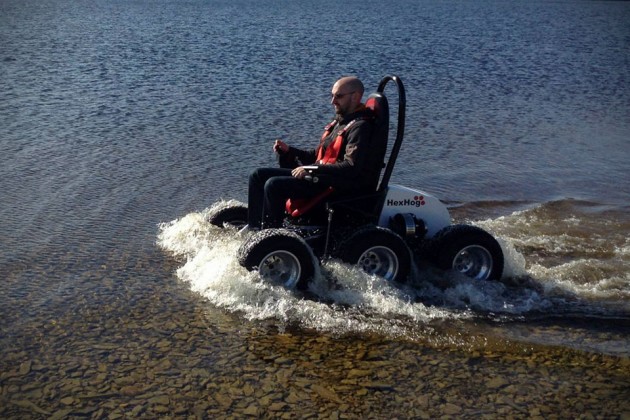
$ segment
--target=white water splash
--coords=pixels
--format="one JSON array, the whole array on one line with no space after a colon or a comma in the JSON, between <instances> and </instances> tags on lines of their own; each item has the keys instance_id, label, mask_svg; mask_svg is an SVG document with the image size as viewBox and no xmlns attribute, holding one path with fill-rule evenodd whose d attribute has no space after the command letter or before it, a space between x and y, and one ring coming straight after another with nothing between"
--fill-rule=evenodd
<instances>
[{"instance_id":1,"label":"white water splash","mask_svg":"<svg viewBox=\"0 0 630 420\"><path fill-rule=\"evenodd\" d=\"M191 289L207 298L213 305L241 314L249 320L275 319L282 323L300 324L308 328L344 333L378 331L391 335L409 335L415 324L446 318L456 319L464 316L460 310L454 311L429 306L415 300L418 294L413 289L396 287L380 278L366 274L357 268L332 260L324 263L320 272L309 286L309 292L316 297L307 299L304 294L268 284L262 281L257 273L249 272L238 264L236 255L242 240L234 229L223 229L210 225L205 218L210 209L201 212L189 214L177 220L160 225L158 245L185 260L177 272L178 278L190 284Z\"/></svg>"},{"instance_id":2,"label":"white water splash","mask_svg":"<svg viewBox=\"0 0 630 420\"><path fill-rule=\"evenodd\" d=\"M529 277L541 288L540 293L550 299L560 298L566 303L581 301L616 308L626 312L630 311L630 240L626 233L627 226L621 221L589 210L589 204L568 200L543 204L505 216L476 223L501 238L500 242L506 256L506 270L503 277ZM517 249L528 254L527 262Z\"/></svg>"},{"instance_id":3,"label":"white water splash","mask_svg":"<svg viewBox=\"0 0 630 420\"><path fill-rule=\"evenodd\" d=\"M268 284L261 280L257 273L249 272L237 263L237 251L243 240L233 228L219 228L207 222L206 217L212 208L161 225L157 244L184 260L177 272L178 278L190 284L192 290L204 296L214 306L238 313L250 320L277 320L281 329L284 324L300 325L307 328L343 333L354 332L379 332L389 336L414 336L434 320L460 320L474 316L474 312L516 315L558 311L558 304L569 305L586 298L602 298L619 299L620 294L628 298L628 278L606 274L607 264L596 260L582 259L549 267L528 261L518 249L541 239L532 221L538 217L527 212L474 223L497 236L505 257L504 278L502 282L489 281L475 282L456 273L442 273L430 267L415 267L407 285L395 285L336 260L325 261L309 288L309 294L304 294ZM559 234L553 240L564 241ZM580 224L572 219L566 219L573 224Z\"/></svg>"}]
</instances>

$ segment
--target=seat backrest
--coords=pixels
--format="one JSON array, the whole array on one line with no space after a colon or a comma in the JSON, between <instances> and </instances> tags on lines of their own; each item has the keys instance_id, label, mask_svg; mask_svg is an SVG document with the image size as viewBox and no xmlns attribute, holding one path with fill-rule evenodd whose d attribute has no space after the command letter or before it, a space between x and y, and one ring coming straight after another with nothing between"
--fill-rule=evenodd
<instances>
[{"instance_id":1,"label":"seat backrest","mask_svg":"<svg viewBox=\"0 0 630 420\"><path fill-rule=\"evenodd\" d=\"M375 116L376 122L375 132L376 140L374 143L375 147L374 153L378 155L381 163L384 168L386 165L385 158L387 151L389 132L389 104L387 99L382 92L377 92L370 94L365 103L366 107L372 110ZM376 189L380 191L381 185Z\"/></svg>"},{"instance_id":2,"label":"seat backrest","mask_svg":"<svg viewBox=\"0 0 630 420\"><path fill-rule=\"evenodd\" d=\"M369 95L366 101L365 106L370 109L371 109L375 116L377 127L376 131L382 140L383 143L387 144L389 129L389 106L387 98L381 93L376 92Z\"/></svg>"}]
</instances>

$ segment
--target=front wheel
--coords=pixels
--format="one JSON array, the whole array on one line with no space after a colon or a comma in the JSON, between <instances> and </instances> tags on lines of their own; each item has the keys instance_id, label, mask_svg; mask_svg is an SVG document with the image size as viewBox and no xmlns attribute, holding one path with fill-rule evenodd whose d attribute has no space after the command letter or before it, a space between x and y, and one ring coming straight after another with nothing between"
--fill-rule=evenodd
<instances>
[{"instance_id":1,"label":"front wheel","mask_svg":"<svg viewBox=\"0 0 630 420\"><path fill-rule=\"evenodd\" d=\"M255 233L240 246L238 253L239 264L251 271L257 270L260 276L266 281L276 285L280 285L288 289L296 288L300 290L306 289L315 272L315 259L309 246L301 237L294 233L285 229L267 229Z\"/></svg>"},{"instance_id":2,"label":"front wheel","mask_svg":"<svg viewBox=\"0 0 630 420\"><path fill-rule=\"evenodd\" d=\"M240 228L247 224L248 216L248 210L246 205L237 201L231 200L231 201L216 203L210 210L206 218L210 224L223 228L229 226Z\"/></svg>"},{"instance_id":3,"label":"front wheel","mask_svg":"<svg viewBox=\"0 0 630 420\"><path fill-rule=\"evenodd\" d=\"M444 270L454 270L476 280L499 280L502 275L504 264L504 256L500 246L494 237L482 229L475 226L465 225L455 225L444 228L435 235L436 262L438 267Z\"/></svg>"},{"instance_id":4,"label":"front wheel","mask_svg":"<svg viewBox=\"0 0 630 420\"><path fill-rule=\"evenodd\" d=\"M355 265L367 273L376 275L388 281L401 282L406 280L411 268L411 261L410 250L402 238L390 230L374 226L367 226L357 231L340 244L338 254L342 261Z\"/></svg>"}]
</instances>

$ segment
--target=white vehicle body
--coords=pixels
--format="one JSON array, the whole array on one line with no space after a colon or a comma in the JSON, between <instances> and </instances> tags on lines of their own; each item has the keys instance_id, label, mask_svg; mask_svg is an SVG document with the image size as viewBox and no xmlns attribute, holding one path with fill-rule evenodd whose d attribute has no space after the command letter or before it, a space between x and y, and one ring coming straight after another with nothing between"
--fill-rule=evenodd
<instances>
[{"instance_id":1,"label":"white vehicle body","mask_svg":"<svg viewBox=\"0 0 630 420\"><path fill-rule=\"evenodd\" d=\"M391 219L397 214L412 214L418 220L423 220L427 230L426 237L431 239L438 231L451 224L451 218L447 208L440 200L428 193L399 185L389 184L384 204L379 218L378 225L384 227L388 227Z\"/></svg>"}]
</instances>

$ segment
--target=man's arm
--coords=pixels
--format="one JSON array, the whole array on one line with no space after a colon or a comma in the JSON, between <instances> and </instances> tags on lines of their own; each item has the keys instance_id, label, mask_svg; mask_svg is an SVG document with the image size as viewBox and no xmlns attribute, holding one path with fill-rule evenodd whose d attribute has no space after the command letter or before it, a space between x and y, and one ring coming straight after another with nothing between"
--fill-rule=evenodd
<instances>
[{"instance_id":1,"label":"man's arm","mask_svg":"<svg viewBox=\"0 0 630 420\"><path fill-rule=\"evenodd\" d=\"M279 163L282 168L288 168L292 169L304 165L309 165L315 162L316 158L316 150L303 150L287 145L283 141L275 140L274 149L279 155Z\"/></svg>"}]
</instances>

